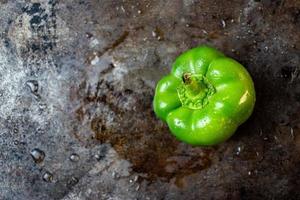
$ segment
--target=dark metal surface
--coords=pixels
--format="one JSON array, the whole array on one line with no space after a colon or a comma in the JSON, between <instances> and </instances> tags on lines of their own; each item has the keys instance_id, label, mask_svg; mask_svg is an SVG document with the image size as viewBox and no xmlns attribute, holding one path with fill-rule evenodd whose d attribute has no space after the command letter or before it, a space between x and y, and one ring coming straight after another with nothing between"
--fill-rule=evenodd
<instances>
[{"instance_id":1,"label":"dark metal surface","mask_svg":"<svg viewBox=\"0 0 300 200\"><path fill-rule=\"evenodd\" d=\"M92 199L265 199L300 199L300 137L299 133L300 101L299 67L300 63L300 2L296 0L227 1L167 0L116 1L110 0L18 0L14 1L0 0L0 199L13 200L67 199L71 200ZM239 61L248 69L254 80L257 93L257 103L253 115L236 133L230 140L218 146L209 148L193 147L176 141L169 133L167 126L156 118L151 107L155 84L163 76L169 72L172 62L181 52L200 44L210 44Z\"/></svg>"}]
</instances>

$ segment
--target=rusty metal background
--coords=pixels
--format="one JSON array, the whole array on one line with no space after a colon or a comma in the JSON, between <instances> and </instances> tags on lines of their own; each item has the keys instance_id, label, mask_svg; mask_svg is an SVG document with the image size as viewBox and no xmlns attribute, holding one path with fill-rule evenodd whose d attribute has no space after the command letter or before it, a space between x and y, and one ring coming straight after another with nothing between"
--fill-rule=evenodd
<instances>
[{"instance_id":1,"label":"rusty metal background","mask_svg":"<svg viewBox=\"0 0 300 200\"><path fill-rule=\"evenodd\" d=\"M73 200L92 200L105 199L109 200L158 199L300 199L300 80L299 76L300 62L300 0L214 0L60 0L0 0L0 200L41 200L50 199ZM162 77L168 73L174 60L181 52L201 44L210 44L239 61L248 69L254 80L257 93L257 103L253 115L236 133L230 140L218 146L209 148L193 147L176 141L169 133L168 127L156 118L151 107L155 84Z\"/></svg>"}]
</instances>

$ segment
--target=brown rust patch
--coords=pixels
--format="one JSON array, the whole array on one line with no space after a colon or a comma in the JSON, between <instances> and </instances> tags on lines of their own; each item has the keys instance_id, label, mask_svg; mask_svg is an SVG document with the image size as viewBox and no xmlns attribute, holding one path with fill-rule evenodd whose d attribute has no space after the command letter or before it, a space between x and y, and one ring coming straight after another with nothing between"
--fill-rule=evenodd
<instances>
[{"instance_id":1,"label":"brown rust patch","mask_svg":"<svg viewBox=\"0 0 300 200\"><path fill-rule=\"evenodd\" d=\"M113 85L105 81L99 81L94 90L89 86L87 86L86 93L81 97L83 105L75 112L81 117L76 118L79 122L83 120L82 116L89 112L89 105L99 104L107 106L114 114L113 122L108 121L106 117L107 113L97 113L92 116L90 122L90 127L94 134L91 138L101 143L109 143L114 147L118 154L132 163L132 167L135 172L145 174L145 178L152 180L157 178L161 178L165 180L169 180L175 178L175 185L182 187L185 185L183 182L185 176L195 173L211 165L212 149L206 148L193 147L179 143L174 137L170 135L169 131L166 125L156 118L152 110L152 96L151 92L146 92L140 94L128 89L121 91L117 91Z\"/></svg>"},{"instance_id":2,"label":"brown rust patch","mask_svg":"<svg viewBox=\"0 0 300 200\"><path fill-rule=\"evenodd\" d=\"M124 158L130 161L133 165L133 171L140 173L146 173L148 179L152 179L160 177L168 179L176 178L175 182L178 186L183 185L180 180L187 175L195 173L210 166L211 162L210 157L211 152L210 149L204 150L198 148L199 154L195 155L190 155L188 151L183 161L181 158L180 152L177 151L178 142L168 134L166 130L161 130L162 132L151 133L152 129L149 130L149 127L144 127L150 131L148 132L133 132L123 133L110 131L106 129L99 119L93 119L92 122L91 127L95 134L95 138L102 143L107 142L111 143L117 152ZM155 134L155 137L145 137L146 134Z\"/></svg>"}]
</instances>

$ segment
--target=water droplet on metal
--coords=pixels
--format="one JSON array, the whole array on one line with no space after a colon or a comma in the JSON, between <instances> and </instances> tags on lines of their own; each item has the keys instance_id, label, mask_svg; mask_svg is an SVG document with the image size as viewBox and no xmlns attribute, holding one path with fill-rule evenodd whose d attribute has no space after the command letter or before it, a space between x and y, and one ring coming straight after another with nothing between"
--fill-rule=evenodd
<instances>
[{"instance_id":1,"label":"water droplet on metal","mask_svg":"<svg viewBox=\"0 0 300 200\"><path fill-rule=\"evenodd\" d=\"M90 188L89 187L86 191L86 194L90 195L92 193L92 189Z\"/></svg>"},{"instance_id":2,"label":"water droplet on metal","mask_svg":"<svg viewBox=\"0 0 300 200\"><path fill-rule=\"evenodd\" d=\"M44 111L47 107L46 103L39 103L39 109L40 111Z\"/></svg>"},{"instance_id":3,"label":"water droplet on metal","mask_svg":"<svg viewBox=\"0 0 300 200\"><path fill-rule=\"evenodd\" d=\"M73 177L68 181L67 185L70 186L72 186L76 185L79 181L79 179L75 177Z\"/></svg>"},{"instance_id":4,"label":"water droplet on metal","mask_svg":"<svg viewBox=\"0 0 300 200\"><path fill-rule=\"evenodd\" d=\"M155 30L152 31L152 36L154 37L159 41L163 40L164 36L163 32L158 28L156 26Z\"/></svg>"},{"instance_id":5,"label":"water droplet on metal","mask_svg":"<svg viewBox=\"0 0 300 200\"><path fill-rule=\"evenodd\" d=\"M41 150L36 148L34 149L30 152L30 153L35 163L40 163L44 160L45 156L45 153Z\"/></svg>"},{"instance_id":6,"label":"water droplet on metal","mask_svg":"<svg viewBox=\"0 0 300 200\"><path fill-rule=\"evenodd\" d=\"M70 155L69 159L73 162L78 162L80 158L78 154L74 153Z\"/></svg>"},{"instance_id":7,"label":"water droplet on metal","mask_svg":"<svg viewBox=\"0 0 300 200\"><path fill-rule=\"evenodd\" d=\"M121 178L120 177L120 176L117 172L113 171L112 173L112 177L115 179Z\"/></svg>"},{"instance_id":8,"label":"water droplet on metal","mask_svg":"<svg viewBox=\"0 0 300 200\"><path fill-rule=\"evenodd\" d=\"M95 64L99 63L100 60L98 56L95 56L94 59L91 60L91 65L97 65Z\"/></svg>"},{"instance_id":9,"label":"water droplet on metal","mask_svg":"<svg viewBox=\"0 0 300 200\"><path fill-rule=\"evenodd\" d=\"M91 39L93 36L94 35L88 32L86 32L86 38Z\"/></svg>"},{"instance_id":10,"label":"water droplet on metal","mask_svg":"<svg viewBox=\"0 0 300 200\"><path fill-rule=\"evenodd\" d=\"M97 154L94 156L97 161L99 161L103 159L104 157L105 159L105 152L101 151L100 150L99 154Z\"/></svg>"},{"instance_id":11,"label":"water droplet on metal","mask_svg":"<svg viewBox=\"0 0 300 200\"><path fill-rule=\"evenodd\" d=\"M294 130L291 126L290 130L290 134L293 141L295 137L294 134Z\"/></svg>"},{"instance_id":12,"label":"water droplet on metal","mask_svg":"<svg viewBox=\"0 0 300 200\"><path fill-rule=\"evenodd\" d=\"M103 157L104 159L107 152L107 148L108 147L104 146L99 150L99 153L94 156L97 161L99 161L103 159Z\"/></svg>"},{"instance_id":13,"label":"water droplet on metal","mask_svg":"<svg viewBox=\"0 0 300 200\"><path fill-rule=\"evenodd\" d=\"M97 154L94 156L97 161L100 161L102 158L103 157L98 154Z\"/></svg>"},{"instance_id":14,"label":"water droplet on metal","mask_svg":"<svg viewBox=\"0 0 300 200\"><path fill-rule=\"evenodd\" d=\"M222 28L225 28L226 27L226 23L225 20L222 19L221 22Z\"/></svg>"},{"instance_id":15,"label":"water droplet on metal","mask_svg":"<svg viewBox=\"0 0 300 200\"><path fill-rule=\"evenodd\" d=\"M202 29L201 32L202 30L203 34L208 35L208 32L206 30Z\"/></svg>"},{"instance_id":16,"label":"water droplet on metal","mask_svg":"<svg viewBox=\"0 0 300 200\"><path fill-rule=\"evenodd\" d=\"M44 173L42 178L44 178L42 179L46 182L52 182L53 180L53 174L47 171L47 172Z\"/></svg>"},{"instance_id":17,"label":"water droplet on metal","mask_svg":"<svg viewBox=\"0 0 300 200\"><path fill-rule=\"evenodd\" d=\"M125 6L121 6L121 10L125 13L126 11L124 7Z\"/></svg>"},{"instance_id":18,"label":"water droplet on metal","mask_svg":"<svg viewBox=\"0 0 300 200\"><path fill-rule=\"evenodd\" d=\"M237 147L236 155L240 155L242 149L239 145L239 147Z\"/></svg>"},{"instance_id":19,"label":"water droplet on metal","mask_svg":"<svg viewBox=\"0 0 300 200\"><path fill-rule=\"evenodd\" d=\"M29 87L29 88L31 92L31 93L36 94L37 94L39 85L38 86L38 82L35 80L29 80L26 82L26 86Z\"/></svg>"},{"instance_id":20,"label":"water droplet on metal","mask_svg":"<svg viewBox=\"0 0 300 200\"><path fill-rule=\"evenodd\" d=\"M139 190L140 186L141 185L137 185L135 189L137 192Z\"/></svg>"}]
</instances>

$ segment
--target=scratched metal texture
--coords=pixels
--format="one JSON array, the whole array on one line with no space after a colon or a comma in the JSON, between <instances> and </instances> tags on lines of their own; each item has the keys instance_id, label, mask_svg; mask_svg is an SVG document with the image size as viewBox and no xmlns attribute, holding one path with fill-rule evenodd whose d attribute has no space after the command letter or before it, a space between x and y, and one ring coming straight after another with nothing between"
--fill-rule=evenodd
<instances>
[{"instance_id":1,"label":"scratched metal texture","mask_svg":"<svg viewBox=\"0 0 300 200\"><path fill-rule=\"evenodd\" d=\"M229 1L217 0L122 0L0 0L0 199L7 200L100 200L164 199L168 200L191 199L300 199L300 77L300 0L233 0ZM171 135L166 125L155 117L151 106L155 87L158 80L169 72L173 61L181 52L201 44L212 45L240 62L247 68L254 80L257 96L255 111L249 120L241 126L230 140L217 146L208 148L194 147L176 141Z\"/></svg>"}]
</instances>

